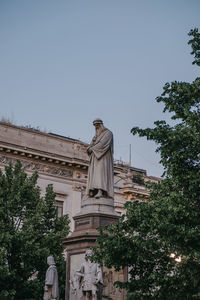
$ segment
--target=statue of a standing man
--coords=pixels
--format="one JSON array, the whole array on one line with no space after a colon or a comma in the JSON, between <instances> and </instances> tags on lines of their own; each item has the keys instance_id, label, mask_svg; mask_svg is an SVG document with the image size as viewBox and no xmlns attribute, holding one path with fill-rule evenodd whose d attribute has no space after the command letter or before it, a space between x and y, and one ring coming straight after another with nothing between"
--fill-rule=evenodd
<instances>
[{"instance_id":1,"label":"statue of a standing man","mask_svg":"<svg viewBox=\"0 0 200 300\"><path fill-rule=\"evenodd\" d=\"M58 280L58 276L56 267L55 263L54 258L53 256L49 256L47 259L47 263L49 266L49 267L46 272L45 282L44 291L44 295L43 300L59 300L59 295Z\"/></svg>"},{"instance_id":2,"label":"statue of a standing man","mask_svg":"<svg viewBox=\"0 0 200 300\"><path fill-rule=\"evenodd\" d=\"M89 167L86 193L88 197L92 197L99 198L103 197L108 198L114 198L113 185L113 180L114 182L113 175L113 136L112 132L108 129L104 127L102 120L97 119L92 122L95 127L96 134L93 138L91 143L87 149L87 152L90 158L90 162Z\"/></svg>"},{"instance_id":3,"label":"statue of a standing man","mask_svg":"<svg viewBox=\"0 0 200 300\"><path fill-rule=\"evenodd\" d=\"M103 275L102 268L96 263L90 261L90 257L92 254L92 250L87 250L85 254L85 260L81 265L78 270L77 270L75 275L78 277L79 283L83 294L81 298L79 299L83 299L88 300L92 299L93 300L102 299L102 294L101 296L103 284Z\"/></svg>"}]
</instances>

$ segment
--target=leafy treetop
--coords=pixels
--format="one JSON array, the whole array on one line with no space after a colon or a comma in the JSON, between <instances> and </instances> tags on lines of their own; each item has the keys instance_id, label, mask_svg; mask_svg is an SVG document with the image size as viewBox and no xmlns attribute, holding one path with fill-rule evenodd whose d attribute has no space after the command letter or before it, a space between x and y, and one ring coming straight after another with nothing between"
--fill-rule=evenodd
<instances>
[{"instance_id":1,"label":"leafy treetop","mask_svg":"<svg viewBox=\"0 0 200 300\"><path fill-rule=\"evenodd\" d=\"M192 83L182 82L176 82L168 83L164 86L162 95L155 100L164 103L164 112L172 113L173 126L163 121L156 121L153 128L142 129L135 127L130 131L157 143L157 150L161 156L161 162L165 168L164 179L157 184L149 184L150 196L149 201L133 202L127 202L125 206L126 214L120 218L119 223L107 226L106 230L100 229L100 236L98 240L99 248L96 248L94 258L109 267L113 267L117 270L127 267L129 268L129 279L125 282L116 282L116 285L127 289L129 299L191 299L195 297L200 299L200 207L200 83L200 78L196 78ZM189 41L195 59L193 63L200 66L200 35L197 29L193 29L188 35L193 38Z\"/></svg>"}]
</instances>

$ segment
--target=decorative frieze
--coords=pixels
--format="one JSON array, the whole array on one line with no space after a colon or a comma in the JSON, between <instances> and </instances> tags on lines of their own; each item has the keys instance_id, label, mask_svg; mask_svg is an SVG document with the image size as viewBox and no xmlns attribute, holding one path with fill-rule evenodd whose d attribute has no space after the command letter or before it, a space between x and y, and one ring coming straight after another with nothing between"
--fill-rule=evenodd
<instances>
[{"instance_id":1,"label":"decorative frieze","mask_svg":"<svg viewBox=\"0 0 200 300\"><path fill-rule=\"evenodd\" d=\"M88 148L86 146L79 143L75 143L73 144L73 148L76 152L77 151L81 153L86 152L86 148Z\"/></svg>"},{"instance_id":2,"label":"decorative frieze","mask_svg":"<svg viewBox=\"0 0 200 300\"><path fill-rule=\"evenodd\" d=\"M81 192L85 192L86 188L86 186L84 185L73 185L73 190L76 191Z\"/></svg>"},{"instance_id":3,"label":"decorative frieze","mask_svg":"<svg viewBox=\"0 0 200 300\"><path fill-rule=\"evenodd\" d=\"M32 158L32 159L44 162L52 163L57 166L59 165L71 167L74 167L78 169L82 169L87 170L88 167L87 162L88 161L78 159L78 161L76 161L76 159L71 162L71 161L67 161L65 160L66 158L64 160L61 158L52 158L43 154L35 154L25 151L27 152L25 152L21 150L15 150L12 148L8 148L7 146L5 147L0 147L0 151L4 152L2 153L7 153L10 155L14 155L12 154L19 156L19 160L21 160L22 156L24 158ZM27 148L25 147L23 148L27 150ZM69 159L71 160L71 158L67 158Z\"/></svg>"},{"instance_id":4,"label":"decorative frieze","mask_svg":"<svg viewBox=\"0 0 200 300\"><path fill-rule=\"evenodd\" d=\"M25 170L36 171L40 173L44 173L56 176L64 177L68 178L73 176L73 171L71 170L60 167L52 166L45 164L44 164L37 162L29 161L21 159L20 160L21 162L23 167ZM4 164L5 165L9 164L10 162L14 165L18 159L2 155L0 155L0 163Z\"/></svg>"}]
</instances>

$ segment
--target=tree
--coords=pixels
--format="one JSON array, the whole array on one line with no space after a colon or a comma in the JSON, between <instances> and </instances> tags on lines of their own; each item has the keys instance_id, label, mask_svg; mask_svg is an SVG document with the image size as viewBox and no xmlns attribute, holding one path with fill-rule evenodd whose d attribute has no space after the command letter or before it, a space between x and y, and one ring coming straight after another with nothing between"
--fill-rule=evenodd
<instances>
[{"instance_id":1,"label":"tree","mask_svg":"<svg viewBox=\"0 0 200 300\"><path fill-rule=\"evenodd\" d=\"M148 201L139 201L129 202L125 204L126 216L121 217L118 224L112 224L104 229L100 229L100 237L98 238L99 248L95 249L95 259L102 262L108 267L113 267L117 270L128 266L130 278L127 282L115 282L119 286L127 289L129 299L190 299L194 297L200 299L200 180L200 78L196 78L192 83L178 82L166 83L163 89L163 94L155 100L164 103L164 111L172 114L172 126L164 121L156 121L153 128L142 129L135 127L131 130L133 135L137 134L157 143L157 150L161 156L161 161L165 170L163 178L158 184L149 184L150 196ZM197 29L190 31L189 36L193 38L188 42L192 47L192 53L195 58L193 63L200 67L200 35Z\"/></svg>"},{"instance_id":2,"label":"tree","mask_svg":"<svg viewBox=\"0 0 200 300\"><path fill-rule=\"evenodd\" d=\"M63 248L61 238L67 235L69 231L69 220L67 215L60 218L56 218L56 210L54 204L55 196L52 185L48 185L46 189L46 193L44 197L40 197L40 190L37 184L38 175L35 172L32 176L28 177L19 160L14 167L11 164L5 168L5 172L0 171L0 299L13 300L37 300L43 298L43 292L45 273L47 268L46 259L50 254L54 256L57 266L59 274L61 299L64 298L65 266L65 262L63 256Z\"/></svg>"}]
</instances>

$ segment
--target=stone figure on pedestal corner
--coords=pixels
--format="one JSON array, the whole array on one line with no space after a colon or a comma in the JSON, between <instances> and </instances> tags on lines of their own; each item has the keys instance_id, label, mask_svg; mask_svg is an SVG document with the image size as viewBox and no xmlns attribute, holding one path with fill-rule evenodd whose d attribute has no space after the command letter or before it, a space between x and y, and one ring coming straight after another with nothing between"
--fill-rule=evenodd
<instances>
[{"instance_id":1,"label":"stone figure on pedestal corner","mask_svg":"<svg viewBox=\"0 0 200 300\"><path fill-rule=\"evenodd\" d=\"M59 300L59 294L58 279L58 275L57 270L53 256L49 256L47 259L47 263L49 266L46 272L45 283L44 289L44 293L43 300Z\"/></svg>"},{"instance_id":2,"label":"stone figure on pedestal corner","mask_svg":"<svg viewBox=\"0 0 200 300\"><path fill-rule=\"evenodd\" d=\"M95 300L101 300L102 298L103 282L103 275L102 268L96 263L90 261L90 257L92 254L92 250L87 250L85 254L85 261L84 261L76 272L74 276L79 283L79 287L81 291L82 295L79 299L90 300L90 299ZM76 293L78 292L77 290Z\"/></svg>"},{"instance_id":3,"label":"stone figure on pedestal corner","mask_svg":"<svg viewBox=\"0 0 200 300\"><path fill-rule=\"evenodd\" d=\"M87 149L87 152L90 158L90 162L89 164L87 185L86 192L87 197L104 198L114 198L113 186L114 182L113 173L113 136L112 132L108 129L103 126L103 121L99 119L94 119L93 124L95 127L96 134L93 138L91 143Z\"/></svg>"}]
</instances>

